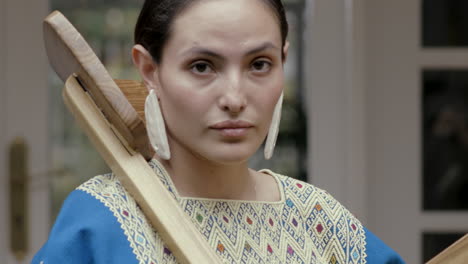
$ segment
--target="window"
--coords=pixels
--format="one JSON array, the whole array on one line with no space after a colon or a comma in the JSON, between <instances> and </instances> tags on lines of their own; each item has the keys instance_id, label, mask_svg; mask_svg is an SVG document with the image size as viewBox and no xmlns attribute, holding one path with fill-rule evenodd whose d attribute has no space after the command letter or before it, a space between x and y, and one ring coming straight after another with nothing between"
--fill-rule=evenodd
<instances>
[{"instance_id":1,"label":"window","mask_svg":"<svg viewBox=\"0 0 468 264\"><path fill-rule=\"evenodd\" d=\"M468 159L467 135L468 109L468 63L464 59L456 60L468 56L468 21L465 15L468 10L467 1L457 0L443 1L426 0L422 2L421 54L423 59L421 75L422 115L422 154L423 158L422 181L422 209L427 218L438 216L442 219L449 220L456 216L463 217L462 213L468 209L468 196L466 190L468 183L468 171L466 167ZM422 238L423 259L427 261L460 238L465 233L462 227L452 227L447 225L447 221L442 224L433 224L424 228Z\"/></svg>"}]
</instances>

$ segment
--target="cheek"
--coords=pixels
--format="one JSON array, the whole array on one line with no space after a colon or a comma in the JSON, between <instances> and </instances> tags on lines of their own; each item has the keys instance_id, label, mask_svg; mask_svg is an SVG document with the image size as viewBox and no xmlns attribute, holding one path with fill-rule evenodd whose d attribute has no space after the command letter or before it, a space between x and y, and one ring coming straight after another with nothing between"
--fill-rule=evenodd
<instances>
[{"instance_id":1,"label":"cheek","mask_svg":"<svg viewBox=\"0 0 468 264\"><path fill-rule=\"evenodd\" d=\"M206 108L208 104L205 102L204 98L197 93L193 88L185 86L183 83L177 81L174 83L168 83L162 84L161 92L160 95L162 111L167 125L171 128L175 129L184 127L188 125L193 126L198 124L203 117L203 115L207 110Z\"/></svg>"},{"instance_id":2,"label":"cheek","mask_svg":"<svg viewBox=\"0 0 468 264\"><path fill-rule=\"evenodd\" d=\"M269 115L273 114L274 107L275 107L283 90L284 85L283 84L283 79L281 75L275 78L271 78L268 82L264 84L265 89L258 91L257 96L258 103L264 112Z\"/></svg>"},{"instance_id":3,"label":"cheek","mask_svg":"<svg viewBox=\"0 0 468 264\"><path fill-rule=\"evenodd\" d=\"M160 72L160 83L161 87L160 92L160 97L162 104L166 106L166 109L176 110L176 112L192 112L204 104L198 101L202 99L199 94L200 88L195 84L190 79L186 77L186 72L178 66L177 62L167 66Z\"/></svg>"}]
</instances>

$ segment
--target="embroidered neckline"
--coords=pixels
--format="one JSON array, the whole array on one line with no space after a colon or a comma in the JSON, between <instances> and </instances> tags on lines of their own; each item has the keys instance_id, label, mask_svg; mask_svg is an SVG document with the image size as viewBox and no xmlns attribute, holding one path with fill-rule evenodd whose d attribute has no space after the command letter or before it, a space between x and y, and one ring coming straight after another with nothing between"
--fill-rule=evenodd
<instances>
[{"instance_id":1,"label":"embroidered neckline","mask_svg":"<svg viewBox=\"0 0 468 264\"><path fill-rule=\"evenodd\" d=\"M167 171L161 163L157 159L152 159L149 163L153 165L153 169L158 168L155 171L158 177L162 178L162 181L166 186L173 194L177 200L184 201L189 201L187 200L196 201L223 202L236 203L264 204L277 205L284 204L285 200L284 188L281 179L279 179L279 175L275 173L268 169L263 169L258 172L266 174L274 178L277 185L278 190L280 194L280 200L276 201L257 201L249 200L227 199L210 198L196 197L188 197L182 196L178 193L177 189L174 184L171 177Z\"/></svg>"}]
</instances>

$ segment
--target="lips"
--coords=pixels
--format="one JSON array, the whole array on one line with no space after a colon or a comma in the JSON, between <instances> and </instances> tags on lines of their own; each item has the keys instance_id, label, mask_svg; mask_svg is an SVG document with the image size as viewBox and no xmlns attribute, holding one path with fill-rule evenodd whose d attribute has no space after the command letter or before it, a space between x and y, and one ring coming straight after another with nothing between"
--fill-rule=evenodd
<instances>
[{"instance_id":1,"label":"lips","mask_svg":"<svg viewBox=\"0 0 468 264\"><path fill-rule=\"evenodd\" d=\"M245 121L239 120L229 120L221 122L215 124L211 126L210 127L214 129L231 129L244 128L248 128L253 127L253 124L250 123Z\"/></svg>"},{"instance_id":2,"label":"lips","mask_svg":"<svg viewBox=\"0 0 468 264\"><path fill-rule=\"evenodd\" d=\"M253 127L253 124L250 123L246 121L238 120L228 120L226 121L220 122L210 126L210 128L220 132L223 137L234 138L238 138L243 137L247 134L249 129Z\"/></svg>"}]
</instances>

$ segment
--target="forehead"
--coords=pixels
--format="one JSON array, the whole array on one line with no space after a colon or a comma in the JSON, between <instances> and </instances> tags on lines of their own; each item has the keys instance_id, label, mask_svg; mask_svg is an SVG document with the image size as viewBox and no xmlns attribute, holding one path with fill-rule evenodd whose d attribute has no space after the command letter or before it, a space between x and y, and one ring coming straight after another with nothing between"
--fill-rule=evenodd
<instances>
[{"instance_id":1,"label":"forehead","mask_svg":"<svg viewBox=\"0 0 468 264\"><path fill-rule=\"evenodd\" d=\"M249 44L254 45L258 42L270 41L281 47L281 34L278 20L272 9L260 0L200 0L195 2L178 15L175 20L172 27L171 37L174 43L181 44L215 44L225 45L228 41L232 46L241 45L248 46Z\"/></svg>"}]
</instances>

